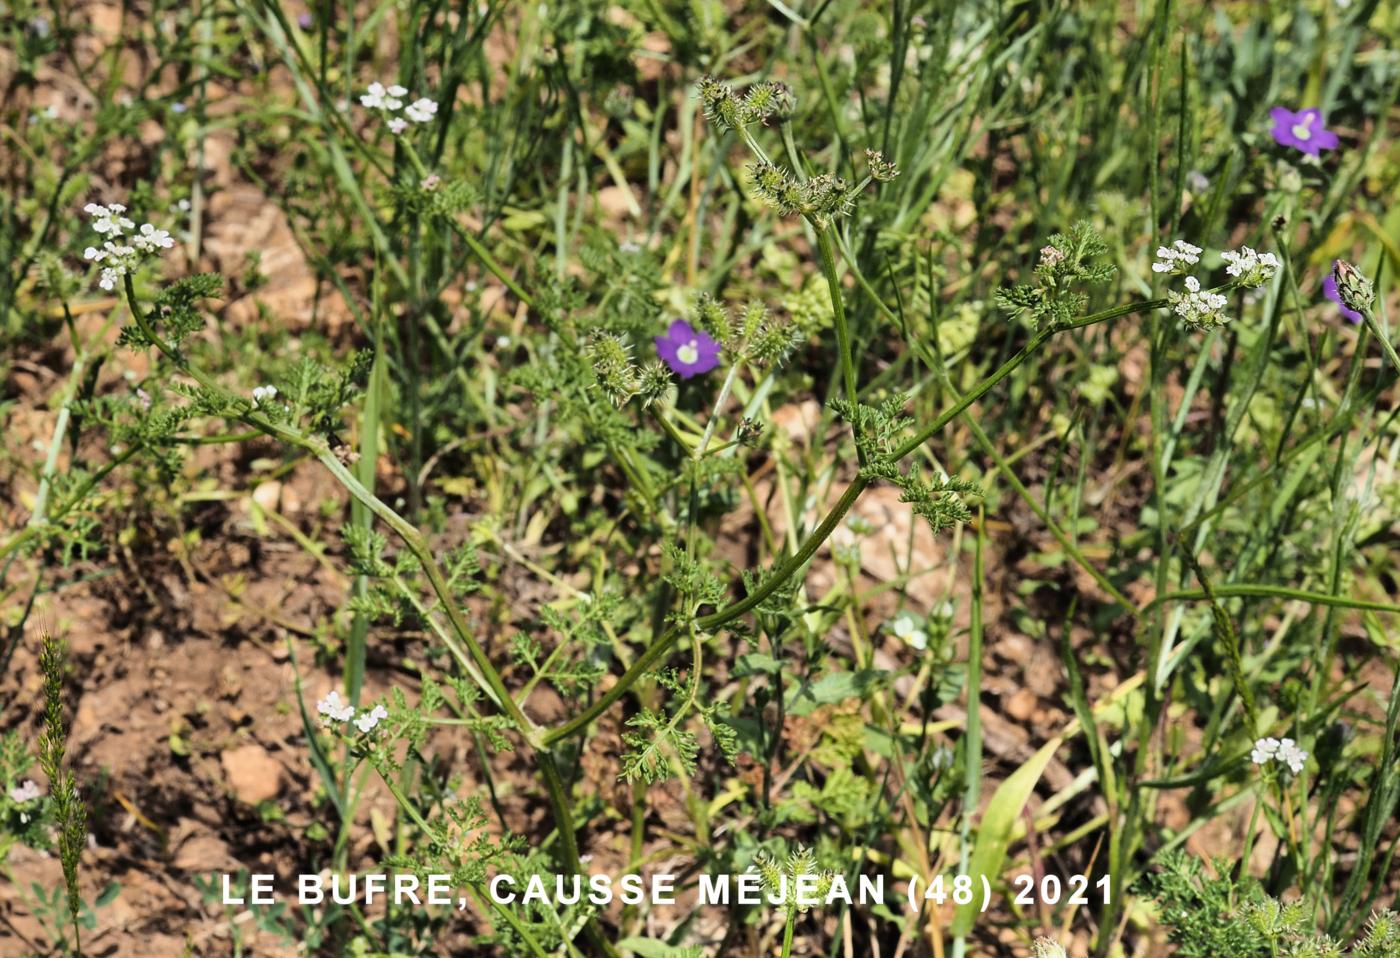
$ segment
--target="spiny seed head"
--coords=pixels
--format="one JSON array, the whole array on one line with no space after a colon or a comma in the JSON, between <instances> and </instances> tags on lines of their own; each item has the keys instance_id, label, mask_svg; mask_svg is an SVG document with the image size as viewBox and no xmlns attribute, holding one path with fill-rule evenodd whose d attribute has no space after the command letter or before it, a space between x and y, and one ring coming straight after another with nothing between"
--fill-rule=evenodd
<instances>
[{"instance_id":1,"label":"spiny seed head","mask_svg":"<svg viewBox=\"0 0 1400 958\"><path fill-rule=\"evenodd\" d=\"M899 175L899 170L894 163L886 160L880 151L867 149L865 153L871 178L879 182L886 182L891 181Z\"/></svg>"},{"instance_id":2,"label":"spiny seed head","mask_svg":"<svg viewBox=\"0 0 1400 958\"><path fill-rule=\"evenodd\" d=\"M586 348L588 357L597 371L612 370L630 365L630 347L621 336L596 330L591 337Z\"/></svg>"},{"instance_id":3,"label":"spiny seed head","mask_svg":"<svg viewBox=\"0 0 1400 958\"><path fill-rule=\"evenodd\" d=\"M850 206L849 185L842 177L829 173L824 173L813 177L801 186L801 193L803 204L803 212L814 215L830 217L848 212Z\"/></svg>"},{"instance_id":4,"label":"spiny seed head","mask_svg":"<svg viewBox=\"0 0 1400 958\"><path fill-rule=\"evenodd\" d=\"M1271 936L1277 935L1281 929L1281 907L1275 899L1267 899L1263 901L1252 903L1246 907L1245 916L1247 923L1262 935Z\"/></svg>"},{"instance_id":5,"label":"spiny seed head","mask_svg":"<svg viewBox=\"0 0 1400 958\"><path fill-rule=\"evenodd\" d=\"M770 80L757 83L750 87L745 98L745 104L754 119L766 120L771 116L783 122L790 118L796 106L796 99L794 93L785 83Z\"/></svg>"},{"instance_id":6,"label":"spiny seed head","mask_svg":"<svg viewBox=\"0 0 1400 958\"><path fill-rule=\"evenodd\" d=\"M1374 290L1371 282L1354 265L1339 259L1335 264L1333 272L1338 294L1345 306L1358 312L1369 313L1374 303Z\"/></svg>"},{"instance_id":7,"label":"spiny seed head","mask_svg":"<svg viewBox=\"0 0 1400 958\"><path fill-rule=\"evenodd\" d=\"M756 448L764 430L763 424L746 415L740 422L736 436L739 443L744 446Z\"/></svg>"},{"instance_id":8,"label":"spiny seed head","mask_svg":"<svg viewBox=\"0 0 1400 958\"><path fill-rule=\"evenodd\" d=\"M744 104L735 95L730 86L707 74L698 81L697 91L705 116L722 130L736 130L747 124L750 115Z\"/></svg>"},{"instance_id":9,"label":"spiny seed head","mask_svg":"<svg viewBox=\"0 0 1400 958\"><path fill-rule=\"evenodd\" d=\"M619 407L625 404L639 389L638 373L631 362L629 345L620 335L595 331L585 348L585 354L595 370L600 386Z\"/></svg>"},{"instance_id":10,"label":"spiny seed head","mask_svg":"<svg viewBox=\"0 0 1400 958\"><path fill-rule=\"evenodd\" d=\"M726 307L709 293L703 293L697 300L694 311L697 326L706 332L715 340L726 347L731 345L737 337L737 329Z\"/></svg>"},{"instance_id":11,"label":"spiny seed head","mask_svg":"<svg viewBox=\"0 0 1400 958\"><path fill-rule=\"evenodd\" d=\"M1373 913L1368 923L1366 941L1373 953L1378 955L1387 954L1383 949L1387 946L1393 948L1400 943L1400 919L1395 912L1388 910Z\"/></svg>"},{"instance_id":12,"label":"spiny seed head","mask_svg":"<svg viewBox=\"0 0 1400 958\"><path fill-rule=\"evenodd\" d=\"M806 198L804 190L792 184L786 172L773 164L762 162L751 163L749 169L754 185L755 191L765 203L785 215L801 212L805 212Z\"/></svg>"},{"instance_id":13,"label":"spiny seed head","mask_svg":"<svg viewBox=\"0 0 1400 958\"><path fill-rule=\"evenodd\" d=\"M753 362L758 365L781 364L798 344L798 332L792 324L785 322L766 321L750 339L748 353Z\"/></svg>"},{"instance_id":14,"label":"spiny seed head","mask_svg":"<svg viewBox=\"0 0 1400 958\"><path fill-rule=\"evenodd\" d=\"M670 388L672 380L671 373L664 363L658 360L654 360L642 366L638 379L637 393L640 397L645 408L664 396Z\"/></svg>"},{"instance_id":15,"label":"spiny seed head","mask_svg":"<svg viewBox=\"0 0 1400 958\"><path fill-rule=\"evenodd\" d=\"M776 892L781 888L784 876L782 871L771 855L761 850L755 859L755 865L759 873L761 881L765 889L771 892Z\"/></svg>"},{"instance_id":16,"label":"spiny seed head","mask_svg":"<svg viewBox=\"0 0 1400 958\"><path fill-rule=\"evenodd\" d=\"M745 339L751 339L757 334L768 318L768 311L766 306L758 301L750 301L745 308L742 324L742 333Z\"/></svg>"}]
</instances>

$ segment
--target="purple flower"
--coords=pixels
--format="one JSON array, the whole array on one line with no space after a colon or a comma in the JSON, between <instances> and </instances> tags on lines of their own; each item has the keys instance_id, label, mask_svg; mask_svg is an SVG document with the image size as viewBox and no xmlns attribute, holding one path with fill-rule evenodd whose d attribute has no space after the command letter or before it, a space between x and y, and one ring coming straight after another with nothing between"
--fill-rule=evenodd
<instances>
[{"instance_id":1,"label":"purple flower","mask_svg":"<svg viewBox=\"0 0 1400 958\"><path fill-rule=\"evenodd\" d=\"M1353 324L1360 323L1363 318L1361 313L1346 306L1339 293L1335 276L1333 271L1336 266L1336 261L1333 262L1333 270L1329 270L1322 284L1322 290L1326 298L1336 303L1342 316Z\"/></svg>"},{"instance_id":2,"label":"purple flower","mask_svg":"<svg viewBox=\"0 0 1400 958\"><path fill-rule=\"evenodd\" d=\"M719 365L719 343L702 331L697 331L685 320L674 320L669 327L665 336L655 336L655 343L660 356L670 368L684 379L710 371Z\"/></svg>"},{"instance_id":3,"label":"purple flower","mask_svg":"<svg viewBox=\"0 0 1400 958\"><path fill-rule=\"evenodd\" d=\"M314 22L312 15L310 13L304 12L298 16L298 25L303 30L310 30Z\"/></svg>"},{"instance_id":4,"label":"purple flower","mask_svg":"<svg viewBox=\"0 0 1400 958\"><path fill-rule=\"evenodd\" d=\"M1275 141L1281 145L1291 147L1315 157L1324 149L1335 149L1339 142L1336 133L1326 129L1320 109L1308 108L1295 112L1283 107L1275 107L1269 112L1274 124L1270 131Z\"/></svg>"}]
</instances>

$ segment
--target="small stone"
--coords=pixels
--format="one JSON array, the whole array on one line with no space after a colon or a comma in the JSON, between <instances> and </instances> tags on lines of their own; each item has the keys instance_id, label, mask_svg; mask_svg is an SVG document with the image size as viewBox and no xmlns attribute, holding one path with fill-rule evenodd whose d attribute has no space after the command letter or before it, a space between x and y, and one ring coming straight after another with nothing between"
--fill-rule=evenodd
<instances>
[{"instance_id":1,"label":"small stone","mask_svg":"<svg viewBox=\"0 0 1400 958\"><path fill-rule=\"evenodd\" d=\"M252 498L265 512L276 512L282 492L282 484L277 481L267 481L258 485L253 492Z\"/></svg>"},{"instance_id":2,"label":"small stone","mask_svg":"<svg viewBox=\"0 0 1400 958\"><path fill-rule=\"evenodd\" d=\"M1034 715L1037 704L1037 696L1028 689L1022 688L1013 694L1006 700L1005 709L1008 715L1013 719L1019 722L1027 722Z\"/></svg>"},{"instance_id":3,"label":"small stone","mask_svg":"<svg viewBox=\"0 0 1400 958\"><path fill-rule=\"evenodd\" d=\"M221 760L229 789L237 799L251 806L273 798L280 792L283 772L281 765L261 746L251 743L222 753Z\"/></svg>"}]
</instances>

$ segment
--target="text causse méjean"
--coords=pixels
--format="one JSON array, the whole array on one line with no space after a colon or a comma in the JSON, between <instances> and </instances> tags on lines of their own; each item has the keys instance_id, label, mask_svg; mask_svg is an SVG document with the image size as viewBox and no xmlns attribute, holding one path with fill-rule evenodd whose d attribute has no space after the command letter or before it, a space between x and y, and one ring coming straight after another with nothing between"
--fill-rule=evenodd
<instances>
[{"instance_id":1,"label":"text causse m\u00e9jean","mask_svg":"<svg viewBox=\"0 0 1400 958\"><path fill-rule=\"evenodd\" d=\"M677 876L668 874L611 876L606 874L533 876L525 880L502 874L487 880L484 891L495 905L530 904L569 906L586 902L602 907L617 902L626 905L676 905ZM812 907L887 904L885 876L859 876L853 889L842 875L782 877L775 888L766 888L756 870L743 873L699 876L694 889L699 905L755 905ZM297 876L296 895L300 905L339 904L438 905L465 909L482 889L457 895L448 874L429 874L425 880L408 873L352 875L306 874ZM1109 904L1112 894L1111 876L1105 875L1095 881L1083 873L1062 877L1049 873L1024 873L1011 876L1006 886L1018 906L1054 905L1063 902L1079 905ZM903 881L901 898L912 913L928 905L969 907L984 913L994 904L993 880L982 874L914 876ZM278 897L273 874L253 874L246 893L231 889L230 875L222 875L223 905L273 905Z\"/></svg>"},{"instance_id":2,"label":"text causse m\u00e9jean","mask_svg":"<svg viewBox=\"0 0 1400 958\"><path fill-rule=\"evenodd\" d=\"M584 901L602 907L617 901L625 905L675 905L678 876L665 874L651 875L574 875L534 876L522 882L509 875L498 875L487 881L487 893L498 905L539 903L570 906ZM841 875L831 876L829 887L819 888L819 875L801 875L790 883L785 876L776 888L765 889L757 871L738 874L700 875L696 889L700 905L785 905L791 901L803 907L839 904L882 904L885 899L885 876L859 876L853 890ZM461 906L462 900L453 889L448 875L428 874L426 882L411 874L386 874L342 875L298 874L295 893L299 904L314 905L328 901L340 904L376 904ZM275 876L255 873L250 879L247 897L230 887L230 876L222 876L224 905L270 905L276 901Z\"/></svg>"}]
</instances>

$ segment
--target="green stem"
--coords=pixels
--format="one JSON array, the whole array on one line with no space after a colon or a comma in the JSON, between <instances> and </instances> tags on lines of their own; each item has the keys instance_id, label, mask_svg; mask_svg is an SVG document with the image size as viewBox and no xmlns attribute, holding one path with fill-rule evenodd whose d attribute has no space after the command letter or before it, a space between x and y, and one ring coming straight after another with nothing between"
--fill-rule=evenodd
<instances>
[{"instance_id":1,"label":"green stem","mask_svg":"<svg viewBox=\"0 0 1400 958\"><path fill-rule=\"evenodd\" d=\"M1379 342L1385 355L1396 372L1400 375L1400 358L1388 337L1379 325L1371 309L1364 309L1362 314L1368 327Z\"/></svg>"},{"instance_id":2,"label":"green stem","mask_svg":"<svg viewBox=\"0 0 1400 958\"><path fill-rule=\"evenodd\" d=\"M1264 584L1225 584L1212 586L1211 592L1218 598L1235 597L1253 597L1276 598L1307 602L1312 604L1394 614L1400 614L1400 605L1356 599L1343 596ZM1171 602L1208 600L1210 596L1203 588L1170 592L1156 597L1141 609L1144 614L1158 606Z\"/></svg>"},{"instance_id":3,"label":"green stem","mask_svg":"<svg viewBox=\"0 0 1400 958\"><path fill-rule=\"evenodd\" d=\"M811 220L816 235L820 260L832 304L841 373L854 433L856 428L857 396L857 382L852 343L839 277L837 273L834 247L828 226L815 220ZM858 460L863 467L866 456L857 432L856 439Z\"/></svg>"},{"instance_id":4,"label":"green stem","mask_svg":"<svg viewBox=\"0 0 1400 958\"><path fill-rule=\"evenodd\" d=\"M700 441L692 454L693 458L697 461L703 458L706 449L713 436L721 411L731 391L737 376L739 366L738 362L731 364L725 379L713 405L710 417Z\"/></svg>"}]
</instances>

